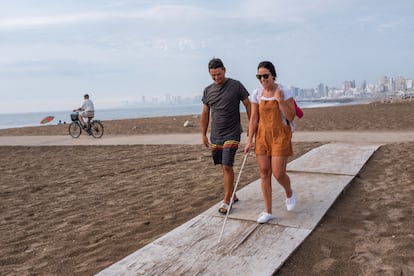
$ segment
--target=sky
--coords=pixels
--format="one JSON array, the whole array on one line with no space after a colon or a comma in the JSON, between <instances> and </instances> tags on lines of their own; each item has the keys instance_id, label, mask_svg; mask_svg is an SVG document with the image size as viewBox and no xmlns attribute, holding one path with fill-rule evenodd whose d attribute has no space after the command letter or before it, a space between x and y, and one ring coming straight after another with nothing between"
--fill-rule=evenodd
<instances>
[{"instance_id":1,"label":"sky","mask_svg":"<svg viewBox=\"0 0 414 276\"><path fill-rule=\"evenodd\" d=\"M258 62L265 60L273 61L278 73L278 82L302 88L314 88L320 83L333 87L341 87L344 80L355 80L358 86L364 79L369 83L377 83L381 76L414 78L414 3L410 0L288 0L228 0L148 1L118 0L74 0L68 1L46 0L0 0L0 113L14 113L40 111L71 110L81 105L85 93L90 94L96 109L116 107L154 97L177 96L201 96L204 89L211 81L207 66L209 60L214 57L221 58L226 66L227 77L239 79L250 92L259 85L255 78Z\"/></svg>"}]
</instances>

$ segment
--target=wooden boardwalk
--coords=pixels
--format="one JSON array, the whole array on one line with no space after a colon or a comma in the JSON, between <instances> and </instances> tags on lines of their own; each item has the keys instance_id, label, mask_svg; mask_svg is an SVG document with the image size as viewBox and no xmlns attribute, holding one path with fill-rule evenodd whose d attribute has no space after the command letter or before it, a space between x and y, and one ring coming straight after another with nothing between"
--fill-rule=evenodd
<instances>
[{"instance_id":1,"label":"wooden boardwalk","mask_svg":"<svg viewBox=\"0 0 414 276\"><path fill-rule=\"evenodd\" d=\"M264 208L258 179L237 192L240 201L234 205L227 221L221 242L218 241L225 216L217 213L219 203L139 250L133 253L97 274L101 276L106 275L270 275L276 271L313 230L344 189L352 180L375 151L379 148L380 144L355 144L334 143L324 145L311 151L287 165L292 184L297 194L297 205L295 211L287 212L284 205L285 196L281 187L275 182L273 186L273 214L275 218L266 224L260 225L256 223L257 216Z\"/></svg>"}]
</instances>

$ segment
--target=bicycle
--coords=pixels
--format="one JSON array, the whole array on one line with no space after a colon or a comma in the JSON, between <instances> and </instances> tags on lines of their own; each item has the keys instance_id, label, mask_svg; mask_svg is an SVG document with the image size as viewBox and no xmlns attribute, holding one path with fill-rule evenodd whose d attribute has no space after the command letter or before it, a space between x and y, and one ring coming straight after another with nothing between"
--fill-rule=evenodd
<instances>
[{"instance_id":1,"label":"bicycle","mask_svg":"<svg viewBox=\"0 0 414 276\"><path fill-rule=\"evenodd\" d=\"M69 133L73 138L77 138L81 135L82 131L86 131L87 133L95 138L99 138L103 137L104 129L103 125L100 120L90 120L93 118L88 118L89 123L89 127L84 126L79 119L78 114L80 112L75 112L70 115L72 121L73 122L69 124Z\"/></svg>"}]
</instances>

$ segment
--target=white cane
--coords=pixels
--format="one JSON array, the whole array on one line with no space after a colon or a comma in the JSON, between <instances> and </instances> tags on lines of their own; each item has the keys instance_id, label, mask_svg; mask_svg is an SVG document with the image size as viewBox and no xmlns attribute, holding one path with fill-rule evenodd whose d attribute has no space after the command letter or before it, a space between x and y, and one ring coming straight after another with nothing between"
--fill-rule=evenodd
<instances>
[{"instance_id":1,"label":"white cane","mask_svg":"<svg viewBox=\"0 0 414 276\"><path fill-rule=\"evenodd\" d=\"M221 241L225 226L228 216L232 206L235 193L241 176L242 171L244 167L245 163L247 159L248 154L245 154L241 167L239 173L235 186L233 190L233 192L230 201L223 224L219 238L219 242Z\"/></svg>"}]
</instances>

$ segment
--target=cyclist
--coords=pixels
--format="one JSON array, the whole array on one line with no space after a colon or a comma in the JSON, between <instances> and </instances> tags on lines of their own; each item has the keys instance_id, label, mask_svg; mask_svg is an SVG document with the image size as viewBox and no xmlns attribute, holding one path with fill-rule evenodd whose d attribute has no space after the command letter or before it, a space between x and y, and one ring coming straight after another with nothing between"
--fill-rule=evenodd
<instances>
[{"instance_id":1,"label":"cyclist","mask_svg":"<svg viewBox=\"0 0 414 276\"><path fill-rule=\"evenodd\" d=\"M78 117L81 122L84 129L89 129L90 124L90 120L94 117L94 105L92 101L92 100L89 99L89 95L85 93L84 97L84 101L82 105L82 106L77 109L73 110L76 111L80 111ZM88 119L86 125L84 118L86 118Z\"/></svg>"}]
</instances>

